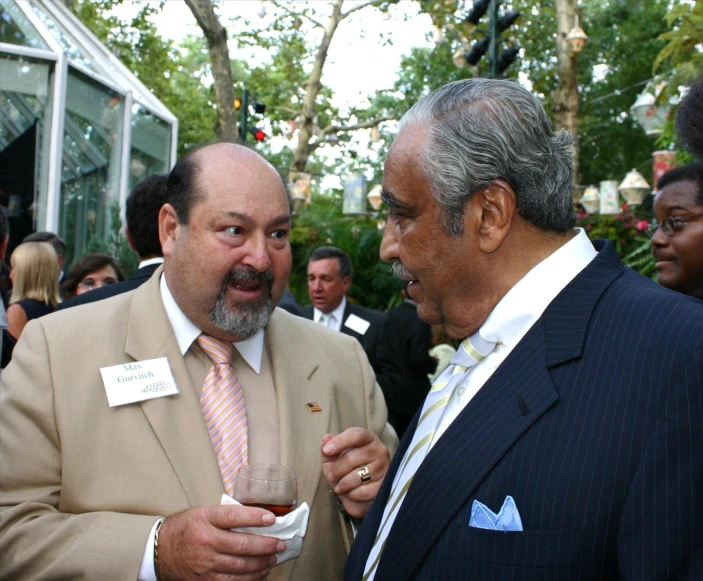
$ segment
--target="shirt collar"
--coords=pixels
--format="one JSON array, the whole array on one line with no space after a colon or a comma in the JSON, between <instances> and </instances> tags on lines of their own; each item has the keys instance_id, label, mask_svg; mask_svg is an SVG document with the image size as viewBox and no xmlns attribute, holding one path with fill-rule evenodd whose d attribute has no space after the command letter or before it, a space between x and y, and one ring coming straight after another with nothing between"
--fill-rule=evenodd
<instances>
[{"instance_id":1,"label":"shirt collar","mask_svg":"<svg viewBox=\"0 0 703 581\"><path fill-rule=\"evenodd\" d=\"M341 323L342 321L347 302L346 298L344 295L340 304L332 311L328 314L334 316L336 322ZM315 307L314 308L314 321L319 323L322 316L324 313Z\"/></svg>"},{"instance_id":2,"label":"shirt collar","mask_svg":"<svg viewBox=\"0 0 703 581\"><path fill-rule=\"evenodd\" d=\"M192 344L202 332L198 327L189 320L179 307L169 289L165 275L162 274L160 281L160 291L164 306L178 344L181 355L185 355ZM247 363L257 374L260 374L264 343L265 330L261 329L252 336L244 340L232 343Z\"/></svg>"},{"instance_id":3,"label":"shirt collar","mask_svg":"<svg viewBox=\"0 0 703 581\"><path fill-rule=\"evenodd\" d=\"M582 228L576 228L577 235L533 268L515 285L507 293L494 308L479 330L479 334L486 340L507 345L515 345L542 315L554 298L597 256L597 252Z\"/></svg>"},{"instance_id":4,"label":"shirt collar","mask_svg":"<svg viewBox=\"0 0 703 581\"><path fill-rule=\"evenodd\" d=\"M138 270L144 267L156 264L160 264L164 262L164 258L162 257L154 257L156 258L147 259L140 262L138 266Z\"/></svg>"}]
</instances>

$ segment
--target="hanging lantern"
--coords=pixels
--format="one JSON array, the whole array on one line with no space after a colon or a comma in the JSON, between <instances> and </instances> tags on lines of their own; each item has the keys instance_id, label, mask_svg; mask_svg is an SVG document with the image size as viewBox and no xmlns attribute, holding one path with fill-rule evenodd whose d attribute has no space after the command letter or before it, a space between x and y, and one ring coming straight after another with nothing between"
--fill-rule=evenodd
<instances>
[{"instance_id":1,"label":"hanging lantern","mask_svg":"<svg viewBox=\"0 0 703 581\"><path fill-rule=\"evenodd\" d=\"M382 189L382 185L378 184L371 189L367 195L367 199L374 211L379 211L383 203L381 195Z\"/></svg>"},{"instance_id":2,"label":"hanging lantern","mask_svg":"<svg viewBox=\"0 0 703 581\"><path fill-rule=\"evenodd\" d=\"M581 53L583 49L588 38L588 36L583 29L577 25L570 30L566 37L566 40L570 47L573 52L577 54Z\"/></svg>"},{"instance_id":3,"label":"hanging lantern","mask_svg":"<svg viewBox=\"0 0 703 581\"><path fill-rule=\"evenodd\" d=\"M590 184L585 190L582 197L580 198L579 202L583 207L589 214L597 213L600 207L599 192L598 188Z\"/></svg>"},{"instance_id":4,"label":"hanging lantern","mask_svg":"<svg viewBox=\"0 0 703 581\"><path fill-rule=\"evenodd\" d=\"M619 186L618 190L628 204L632 206L641 204L645 197L651 190L649 185L645 179L636 169L632 169L625 177Z\"/></svg>"},{"instance_id":5,"label":"hanging lantern","mask_svg":"<svg viewBox=\"0 0 703 581\"><path fill-rule=\"evenodd\" d=\"M672 97L669 101L664 103L658 102L658 98L661 92L667 83L662 83L655 85L648 83L643 92L639 94L635 102L630 108L630 112L633 117L645 131L647 136L657 138L663 131L666 123L672 111L672 106L676 105L677 101L676 97Z\"/></svg>"},{"instance_id":6,"label":"hanging lantern","mask_svg":"<svg viewBox=\"0 0 703 581\"><path fill-rule=\"evenodd\" d=\"M605 180L600 182L599 196L600 200L600 214L617 214L621 212L618 190L618 182L615 180Z\"/></svg>"}]
</instances>

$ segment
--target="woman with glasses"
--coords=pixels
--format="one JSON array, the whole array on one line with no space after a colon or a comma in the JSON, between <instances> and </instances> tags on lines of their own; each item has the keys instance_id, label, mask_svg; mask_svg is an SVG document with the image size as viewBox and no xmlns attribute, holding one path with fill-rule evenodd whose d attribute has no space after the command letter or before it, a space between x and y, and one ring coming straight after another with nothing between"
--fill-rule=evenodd
<instances>
[{"instance_id":1,"label":"woman with glasses","mask_svg":"<svg viewBox=\"0 0 703 581\"><path fill-rule=\"evenodd\" d=\"M661 285L691 296L703 299L703 165L698 161L667 172L659 180L654 206L656 221L650 228L652 235L652 246Z\"/></svg>"},{"instance_id":2,"label":"woman with glasses","mask_svg":"<svg viewBox=\"0 0 703 581\"><path fill-rule=\"evenodd\" d=\"M124 280L124 273L116 259L109 255L103 254L88 254L78 259L72 266L61 285L61 294L64 300L100 287L119 282Z\"/></svg>"},{"instance_id":3,"label":"woman with glasses","mask_svg":"<svg viewBox=\"0 0 703 581\"><path fill-rule=\"evenodd\" d=\"M43 242L28 242L19 245L13 252L10 261L11 266L10 277L13 287L7 311L8 325L8 331L14 339L18 339L28 321L52 312L59 301L58 286L59 268L56 254L51 245Z\"/></svg>"}]
</instances>

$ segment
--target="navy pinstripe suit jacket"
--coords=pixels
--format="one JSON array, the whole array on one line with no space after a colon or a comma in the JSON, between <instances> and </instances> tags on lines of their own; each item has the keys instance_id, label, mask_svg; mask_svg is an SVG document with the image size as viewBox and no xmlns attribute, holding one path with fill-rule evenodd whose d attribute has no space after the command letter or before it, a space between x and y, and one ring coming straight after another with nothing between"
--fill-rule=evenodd
<instances>
[{"instance_id":1,"label":"navy pinstripe suit jacket","mask_svg":"<svg viewBox=\"0 0 703 581\"><path fill-rule=\"evenodd\" d=\"M598 244L598 257L564 289L431 450L414 479L388 538L375 580L522 580L703 580L703 302L666 290L623 266L610 244ZM382 488L355 541L347 563L345 579L360 581L398 465L413 435L417 416L401 443ZM513 496L522 518L524 532L499 532L468 527L472 501L476 498L497 513L507 495Z\"/></svg>"}]
</instances>

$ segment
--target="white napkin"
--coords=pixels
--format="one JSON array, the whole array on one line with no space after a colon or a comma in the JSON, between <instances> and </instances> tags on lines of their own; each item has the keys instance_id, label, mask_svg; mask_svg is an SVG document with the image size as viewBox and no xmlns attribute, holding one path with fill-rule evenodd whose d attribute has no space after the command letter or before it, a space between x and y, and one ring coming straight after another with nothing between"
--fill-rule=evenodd
<instances>
[{"instance_id":1,"label":"white napkin","mask_svg":"<svg viewBox=\"0 0 703 581\"><path fill-rule=\"evenodd\" d=\"M303 504L286 515L276 518L275 524L265 527L243 527L231 529L236 532L255 534L274 537L285 542L286 548L284 552L277 554L277 565L299 556L302 549L304 536L306 532L309 515L309 507L305 501ZM238 501L223 493L221 500L221 505L242 505Z\"/></svg>"}]
</instances>

